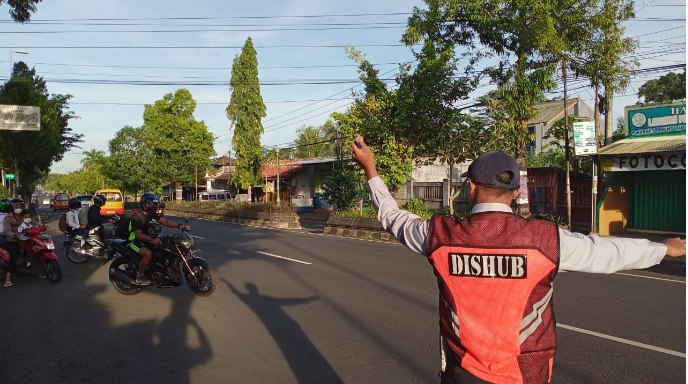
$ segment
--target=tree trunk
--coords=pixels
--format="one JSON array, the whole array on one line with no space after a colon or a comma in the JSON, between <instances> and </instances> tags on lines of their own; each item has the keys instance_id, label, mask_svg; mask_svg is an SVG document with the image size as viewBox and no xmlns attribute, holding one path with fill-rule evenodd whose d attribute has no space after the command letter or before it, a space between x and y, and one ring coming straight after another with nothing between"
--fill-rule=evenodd
<instances>
[{"instance_id":1,"label":"tree trunk","mask_svg":"<svg viewBox=\"0 0 688 384\"><path fill-rule=\"evenodd\" d=\"M611 144L613 140L613 121L612 102L613 94L605 89L606 102L607 106L606 105L605 124L605 145Z\"/></svg>"},{"instance_id":2,"label":"tree trunk","mask_svg":"<svg viewBox=\"0 0 688 384\"><path fill-rule=\"evenodd\" d=\"M564 105L565 147L566 169L566 190L567 212L567 221L570 229L572 228L571 213L571 204L570 163L570 156L569 145L570 147L569 137L567 96L566 61L564 59L562 64L563 76L563 89Z\"/></svg>"}]
</instances>

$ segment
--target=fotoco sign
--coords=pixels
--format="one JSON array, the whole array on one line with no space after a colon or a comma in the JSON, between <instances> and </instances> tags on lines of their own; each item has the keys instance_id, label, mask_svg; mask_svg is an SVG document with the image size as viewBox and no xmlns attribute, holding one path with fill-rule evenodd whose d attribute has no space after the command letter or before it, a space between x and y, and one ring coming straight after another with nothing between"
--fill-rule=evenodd
<instances>
[{"instance_id":1,"label":"fotoco sign","mask_svg":"<svg viewBox=\"0 0 688 384\"><path fill-rule=\"evenodd\" d=\"M28 106L6 105L0 105L0 130L27 131L40 131L40 123L41 119L40 112L40 107Z\"/></svg>"},{"instance_id":2,"label":"fotoco sign","mask_svg":"<svg viewBox=\"0 0 688 384\"><path fill-rule=\"evenodd\" d=\"M686 152L668 152L664 153L619 155L612 157L601 157L602 170L606 172L631 171L671 170L686 169Z\"/></svg>"}]
</instances>

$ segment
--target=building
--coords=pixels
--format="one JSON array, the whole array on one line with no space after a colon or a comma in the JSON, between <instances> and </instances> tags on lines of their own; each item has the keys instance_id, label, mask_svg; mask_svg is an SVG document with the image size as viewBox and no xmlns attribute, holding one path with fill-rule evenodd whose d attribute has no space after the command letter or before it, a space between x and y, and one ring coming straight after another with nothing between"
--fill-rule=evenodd
<instances>
[{"instance_id":1,"label":"building","mask_svg":"<svg viewBox=\"0 0 688 384\"><path fill-rule=\"evenodd\" d=\"M305 211L317 209L330 210L334 208L322 199L322 188L323 180L337 169L338 164L336 158L318 158L314 159L297 159L280 161L279 172L276 164L262 164L263 184L254 186L251 190L250 201L275 201L277 196L277 181L279 173L279 195L281 201L290 201L297 211Z\"/></svg>"},{"instance_id":2,"label":"building","mask_svg":"<svg viewBox=\"0 0 688 384\"><path fill-rule=\"evenodd\" d=\"M597 207L599 220L597 224L600 235L617 235L625 231L632 231L685 234L686 223L686 112L685 100L663 104L649 104L626 107L625 112L627 138L601 148L599 152L601 170L605 175L605 187Z\"/></svg>"},{"instance_id":3,"label":"building","mask_svg":"<svg viewBox=\"0 0 688 384\"><path fill-rule=\"evenodd\" d=\"M222 156L211 163L214 170L205 174L206 186L207 192L220 191L225 191L229 190L228 182L233 176L235 168L235 159L228 156Z\"/></svg>"},{"instance_id":4,"label":"building","mask_svg":"<svg viewBox=\"0 0 688 384\"><path fill-rule=\"evenodd\" d=\"M547 132L555 122L564 117L564 100L556 100L547 102L539 103L534 106L538 113L538 115L527 122L528 129L528 133L535 136L534 141L527 146L527 151L532 154L537 155L545 149L547 145L556 141L550 138L545 138ZM594 119L594 109L578 98L567 100L567 106L568 114L583 117L588 117L592 122ZM559 143L563 147L564 143Z\"/></svg>"}]
</instances>

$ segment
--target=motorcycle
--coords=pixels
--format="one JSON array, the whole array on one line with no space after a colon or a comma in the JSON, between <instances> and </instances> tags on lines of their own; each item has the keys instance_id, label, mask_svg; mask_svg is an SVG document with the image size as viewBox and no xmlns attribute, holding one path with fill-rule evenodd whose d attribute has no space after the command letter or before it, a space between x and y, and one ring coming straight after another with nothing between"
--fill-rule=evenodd
<instances>
[{"instance_id":1,"label":"motorcycle","mask_svg":"<svg viewBox=\"0 0 688 384\"><path fill-rule=\"evenodd\" d=\"M61 249L65 250L67 259L71 262L77 264L81 264L85 263L92 258L106 258L106 261L112 257L114 253L101 239L99 233L103 231L103 237L109 237L113 236L116 230L120 217L116 214L112 220L114 227L113 231L109 235L105 234L104 227L100 226L92 229L88 232L88 237L83 248L81 245L82 235L72 235L66 231L62 233L68 238L64 241Z\"/></svg>"},{"instance_id":2,"label":"motorcycle","mask_svg":"<svg viewBox=\"0 0 688 384\"><path fill-rule=\"evenodd\" d=\"M60 283L62 276L62 272L56 255L53 251L55 248L51 236L42 232L47 230L47 226L42 225L37 227L28 228L24 230L23 234L28 236L28 242L24 243L20 243L21 252L16 265L13 275L23 277L45 277L50 283ZM10 257L9 253L4 247L0 247L0 263L3 268L10 262Z\"/></svg>"},{"instance_id":3,"label":"motorcycle","mask_svg":"<svg viewBox=\"0 0 688 384\"><path fill-rule=\"evenodd\" d=\"M179 234L158 236L162 243L158 245L151 244L153 255L151 261L145 271L145 275L152 282L147 287L136 283L136 276L141 258L137 253L127 246L128 241L119 239L109 239L105 241L106 246L114 250L116 256L109 268L109 278L116 291L124 295L132 295L140 293L144 288L153 287L177 287L182 285L182 273L187 284L194 294L201 296L209 296L216 290L216 283L212 268L204 259L196 256L201 251L193 248L194 238L185 230L181 228Z\"/></svg>"}]
</instances>

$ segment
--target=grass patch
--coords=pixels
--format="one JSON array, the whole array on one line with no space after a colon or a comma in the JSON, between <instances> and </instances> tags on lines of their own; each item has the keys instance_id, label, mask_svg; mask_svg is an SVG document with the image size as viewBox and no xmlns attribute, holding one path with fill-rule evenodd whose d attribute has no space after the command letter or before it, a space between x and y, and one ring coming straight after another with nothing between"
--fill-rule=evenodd
<instances>
[{"instance_id":1,"label":"grass patch","mask_svg":"<svg viewBox=\"0 0 688 384\"><path fill-rule=\"evenodd\" d=\"M449 215L449 211L437 209L427 209L421 200L417 199L411 199L408 203L404 204L401 208L417 215L424 220L430 219L435 214L442 214ZM348 210L339 210L332 212L331 216L335 217L358 218L372 218L377 219L377 214L372 207L365 207L362 212L358 209ZM470 211L455 211L453 216L460 218L464 218L470 216Z\"/></svg>"}]
</instances>

